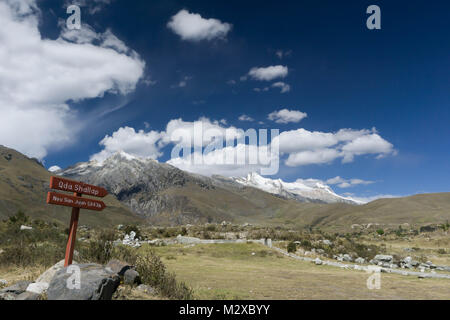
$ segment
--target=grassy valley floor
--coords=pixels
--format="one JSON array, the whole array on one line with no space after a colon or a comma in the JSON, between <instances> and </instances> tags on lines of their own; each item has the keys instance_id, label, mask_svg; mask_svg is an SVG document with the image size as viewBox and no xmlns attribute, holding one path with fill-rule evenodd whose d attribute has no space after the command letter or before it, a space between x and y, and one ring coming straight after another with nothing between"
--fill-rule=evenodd
<instances>
[{"instance_id":1,"label":"grassy valley floor","mask_svg":"<svg viewBox=\"0 0 450 320\"><path fill-rule=\"evenodd\" d=\"M328 266L317 266L311 263L294 260L277 253L263 246L255 244L216 244L190 246L176 245L155 248L156 253L161 256L169 270L176 273L178 279L184 281L193 288L197 299L288 299L292 300L309 299L450 299L450 281L439 279L420 279L412 277L388 274L381 274L381 290L367 290L366 282L369 275L364 272L351 270L343 270ZM145 247L140 250L149 250Z\"/></svg>"}]
</instances>

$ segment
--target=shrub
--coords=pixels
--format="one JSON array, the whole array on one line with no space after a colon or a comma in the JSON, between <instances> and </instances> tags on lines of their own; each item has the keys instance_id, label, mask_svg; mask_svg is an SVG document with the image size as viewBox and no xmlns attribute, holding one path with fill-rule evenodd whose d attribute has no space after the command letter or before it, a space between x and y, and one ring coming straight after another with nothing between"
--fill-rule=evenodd
<instances>
[{"instance_id":1,"label":"shrub","mask_svg":"<svg viewBox=\"0 0 450 320\"><path fill-rule=\"evenodd\" d=\"M80 257L83 261L90 262L96 262L102 264L106 264L111 260L114 246L113 243L115 239L115 232L112 230L103 230L100 234L97 241L91 241L87 247L81 247L80 252Z\"/></svg>"},{"instance_id":2,"label":"shrub","mask_svg":"<svg viewBox=\"0 0 450 320\"><path fill-rule=\"evenodd\" d=\"M136 269L143 283L150 285L158 289L159 293L171 299L184 300L191 300L193 297L193 291L185 283L177 281L175 275L172 273L168 273L165 266L159 257L152 251L151 251L141 256L138 256L136 262Z\"/></svg>"},{"instance_id":3,"label":"shrub","mask_svg":"<svg viewBox=\"0 0 450 320\"><path fill-rule=\"evenodd\" d=\"M297 249L297 247L295 243L291 241L291 242L288 243L287 248L288 253L295 253Z\"/></svg>"},{"instance_id":4,"label":"shrub","mask_svg":"<svg viewBox=\"0 0 450 320\"><path fill-rule=\"evenodd\" d=\"M438 254L443 254L441 255L446 254L446 250L441 248L442 249L439 249L437 250Z\"/></svg>"},{"instance_id":5,"label":"shrub","mask_svg":"<svg viewBox=\"0 0 450 320\"><path fill-rule=\"evenodd\" d=\"M384 233L385 233L383 229L380 229L376 230L377 234L380 235L384 235Z\"/></svg>"},{"instance_id":6,"label":"shrub","mask_svg":"<svg viewBox=\"0 0 450 320\"><path fill-rule=\"evenodd\" d=\"M29 218L24 212L20 211L19 211L15 214L17 215L12 216L9 218L9 222L13 224L25 224L29 223L30 219Z\"/></svg>"}]
</instances>

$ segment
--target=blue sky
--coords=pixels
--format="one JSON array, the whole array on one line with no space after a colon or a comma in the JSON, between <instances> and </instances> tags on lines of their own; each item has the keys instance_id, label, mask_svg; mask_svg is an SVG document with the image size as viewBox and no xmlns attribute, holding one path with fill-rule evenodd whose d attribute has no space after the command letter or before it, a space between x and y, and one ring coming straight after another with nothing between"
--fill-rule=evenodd
<instances>
[{"instance_id":1,"label":"blue sky","mask_svg":"<svg viewBox=\"0 0 450 320\"><path fill-rule=\"evenodd\" d=\"M362 1L225 1L68 1L39 1L24 14L8 0L12 12L26 21L35 16L42 41L62 41L75 45L70 49L76 64L89 63L87 50L78 52L75 46L98 46L97 54L106 54L105 39L119 40L125 49L113 45L116 55L104 59L109 63L102 68L95 65L88 65L97 74L106 73L89 87L103 80L106 86L91 93L88 87L81 87L82 94L65 93L69 86L60 89L62 98L42 98L40 102L67 106L63 116L55 120L73 129L40 133L47 139L36 153L16 136L0 138L0 143L44 160L47 167L56 165L64 168L77 162L86 161L108 147L98 144L107 135L111 137L121 128L130 127L148 140L147 132L162 134L171 120L182 118L186 125L203 117L219 127L279 129L283 132L294 132L300 129L334 136L340 129L366 130L365 135L377 134L383 146L375 146L375 151L357 152L352 161L343 163L342 158L337 156L326 162L314 161L285 164L289 154L282 156L280 172L275 176L287 181L311 178L328 181L339 194L349 193L362 197L450 191L449 139L450 67L449 15L450 5L447 1ZM197 14L200 19L214 19L219 31L208 31L209 37L189 34L180 14L178 30L167 25L182 10L186 10L187 16ZM81 6L83 31L89 30L98 37L85 42L67 32L63 38L67 4L77 3ZM288 69L288 74L265 81L249 75L251 68L265 68L279 65ZM295 122L281 123L268 119L269 114L284 109L308 114L305 118ZM368 30L366 26L366 8L373 3L381 8L381 30ZM170 160L171 143L147 153L163 162ZM38 78L30 77L34 82L51 75L50 58L49 67L42 70ZM239 121L241 115L249 116L255 121ZM344 146L342 142L330 148L336 150ZM5 105L0 112L8 112L12 107ZM83 73L78 81L89 82ZM125 71L120 75L115 74L114 69ZM38 115L34 122L45 121ZM290 88L282 94L281 86ZM34 145L42 142L37 136ZM281 87L271 87L278 82Z\"/></svg>"}]
</instances>

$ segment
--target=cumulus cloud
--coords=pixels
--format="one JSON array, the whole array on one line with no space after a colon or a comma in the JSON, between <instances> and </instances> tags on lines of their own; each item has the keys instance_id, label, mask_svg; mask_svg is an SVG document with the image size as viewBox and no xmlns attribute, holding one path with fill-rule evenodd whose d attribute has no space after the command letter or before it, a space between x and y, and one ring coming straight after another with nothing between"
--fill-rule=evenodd
<instances>
[{"instance_id":1,"label":"cumulus cloud","mask_svg":"<svg viewBox=\"0 0 450 320\"><path fill-rule=\"evenodd\" d=\"M355 156L359 156L367 154L375 154L379 158L389 155L394 155L397 153L392 144L379 136L375 129L369 130L365 129L361 130L342 129L335 133L327 132L309 131L302 128L301 129L282 132L276 139L282 154L289 154L285 164L292 167L312 164L323 164L330 163L341 157L343 163L353 162Z\"/></svg>"},{"instance_id":2,"label":"cumulus cloud","mask_svg":"<svg viewBox=\"0 0 450 320\"><path fill-rule=\"evenodd\" d=\"M307 113L306 113L299 111L294 110L282 109L283 110L275 111L273 112L268 115L268 119L277 123L283 124L292 123L297 123L307 117Z\"/></svg>"},{"instance_id":3,"label":"cumulus cloud","mask_svg":"<svg viewBox=\"0 0 450 320\"><path fill-rule=\"evenodd\" d=\"M185 121L182 119L174 119L168 122L166 129L162 136L161 143L163 145L167 145L173 143L185 146L193 145L197 147L201 146L202 147L211 143L217 137L221 137L224 141L237 139L243 136L243 131L233 126L225 127L224 121L211 120L205 117L202 117L196 121Z\"/></svg>"},{"instance_id":4,"label":"cumulus cloud","mask_svg":"<svg viewBox=\"0 0 450 320\"><path fill-rule=\"evenodd\" d=\"M38 9L34 0L22 1L7 0L0 3L0 20L2 24L0 35L2 42L0 49L0 113L0 143L18 150L30 156L42 159L47 155L49 149L61 148L72 142L78 131L82 129L83 122L79 121L76 111L70 108L66 102L101 97L108 92L124 95L134 90L137 83L142 77L145 64L136 53L125 54L114 49L92 44L87 39L96 39L93 30L86 27L79 38L74 36L60 37L56 40L42 39L38 27Z\"/></svg>"},{"instance_id":5,"label":"cumulus cloud","mask_svg":"<svg viewBox=\"0 0 450 320\"><path fill-rule=\"evenodd\" d=\"M99 162L102 162L116 153L122 151L128 154L142 158L158 159L162 154L158 145L158 141L161 139L161 133L156 131L145 132L143 129L136 132L134 128L126 127L121 127L110 136L108 134L99 144L105 149L91 156L90 160L95 160Z\"/></svg>"},{"instance_id":6,"label":"cumulus cloud","mask_svg":"<svg viewBox=\"0 0 450 320\"><path fill-rule=\"evenodd\" d=\"M361 136L352 141L344 146L343 146L342 150L345 155L343 161L346 162L352 162L355 155L372 154L378 154L378 159L388 154L394 154L397 152L393 149L393 145L384 139L376 133L367 135Z\"/></svg>"},{"instance_id":7,"label":"cumulus cloud","mask_svg":"<svg viewBox=\"0 0 450 320\"><path fill-rule=\"evenodd\" d=\"M292 167L301 166L311 164L322 164L329 163L339 157L339 153L338 150L326 148L328 149L311 150L313 151L307 150L308 151L295 152L290 154L285 162L286 165Z\"/></svg>"},{"instance_id":8,"label":"cumulus cloud","mask_svg":"<svg viewBox=\"0 0 450 320\"><path fill-rule=\"evenodd\" d=\"M224 23L219 20L210 18L211 19L205 19L199 14L191 13L186 10L182 10L172 17L166 26L176 34L181 37L182 40L197 42L203 40L224 39L233 26L228 23Z\"/></svg>"},{"instance_id":9,"label":"cumulus cloud","mask_svg":"<svg viewBox=\"0 0 450 320\"><path fill-rule=\"evenodd\" d=\"M53 173L54 172L60 171L62 169L58 166L51 166L48 170L48 171Z\"/></svg>"},{"instance_id":10,"label":"cumulus cloud","mask_svg":"<svg viewBox=\"0 0 450 320\"><path fill-rule=\"evenodd\" d=\"M336 185L340 188L348 188L360 185L369 185L375 183L374 181L368 181L360 179L346 179L342 178L338 175L337 177L326 180L326 184L331 185Z\"/></svg>"},{"instance_id":11,"label":"cumulus cloud","mask_svg":"<svg viewBox=\"0 0 450 320\"><path fill-rule=\"evenodd\" d=\"M252 79L260 81L271 81L278 78L284 78L288 76L289 70L288 72L288 67L280 65L276 65L278 66L260 67L255 67L250 70L248 74ZM241 79L242 81L245 77Z\"/></svg>"}]
</instances>

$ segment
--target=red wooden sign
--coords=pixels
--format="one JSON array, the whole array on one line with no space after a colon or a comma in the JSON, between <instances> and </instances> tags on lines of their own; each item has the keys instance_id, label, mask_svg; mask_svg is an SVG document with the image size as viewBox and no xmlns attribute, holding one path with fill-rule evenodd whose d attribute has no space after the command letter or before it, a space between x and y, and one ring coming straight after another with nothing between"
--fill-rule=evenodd
<instances>
[{"instance_id":1,"label":"red wooden sign","mask_svg":"<svg viewBox=\"0 0 450 320\"><path fill-rule=\"evenodd\" d=\"M104 197L109 193L103 188L58 177L51 177L50 182L50 189L73 192L73 196L54 192L48 192L47 197L47 203L50 204L72 207L72 212L69 231L69 236L66 248L65 261L65 267L72 265L74 248L76 240L76 235L80 209L84 209L97 211L101 211L106 208L105 204L101 201L86 198L82 198L82 194L99 197Z\"/></svg>"},{"instance_id":2,"label":"red wooden sign","mask_svg":"<svg viewBox=\"0 0 450 320\"><path fill-rule=\"evenodd\" d=\"M97 211L101 211L107 206L101 201L73 196L69 196L69 195L52 192L48 192L47 199L47 203L50 204L58 205L76 208L91 210Z\"/></svg>"},{"instance_id":3,"label":"red wooden sign","mask_svg":"<svg viewBox=\"0 0 450 320\"><path fill-rule=\"evenodd\" d=\"M54 189L58 190L71 192L88 195L98 197L104 197L109 193L103 188L99 187L83 183L84 182L78 182L62 178L56 177L51 177L50 182L50 189Z\"/></svg>"}]
</instances>

